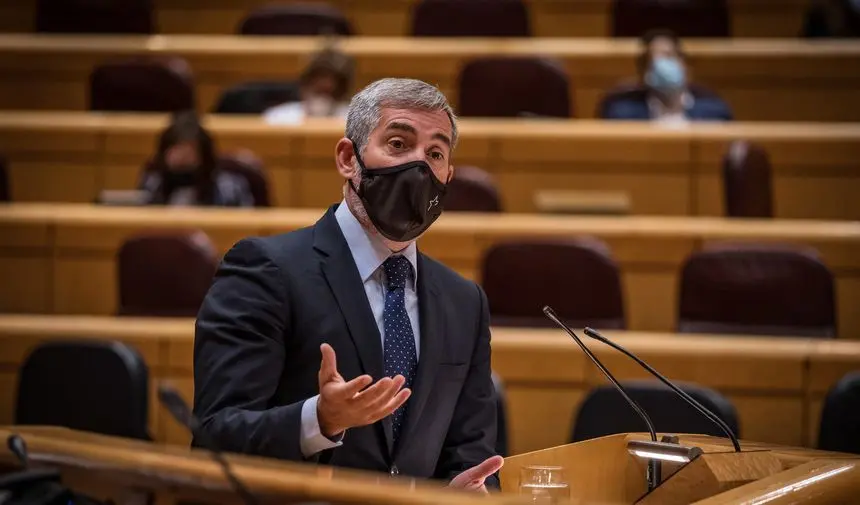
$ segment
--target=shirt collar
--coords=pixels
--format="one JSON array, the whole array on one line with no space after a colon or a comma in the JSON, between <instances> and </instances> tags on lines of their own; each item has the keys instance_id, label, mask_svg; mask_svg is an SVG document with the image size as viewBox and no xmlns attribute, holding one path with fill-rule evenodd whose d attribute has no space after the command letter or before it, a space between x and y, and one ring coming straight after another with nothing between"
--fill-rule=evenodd
<instances>
[{"instance_id":1,"label":"shirt collar","mask_svg":"<svg viewBox=\"0 0 860 505\"><path fill-rule=\"evenodd\" d=\"M335 217L353 257L363 283L367 281L379 268L394 253L384 245L380 238L368 233L353 214L344 199L335 211ZM414 290L416 285L418 268L417 259L417 248L414 240L402 251L398 253L407 258L413 269L413 274L411 282Z\"/></svg>"}]
</instances>

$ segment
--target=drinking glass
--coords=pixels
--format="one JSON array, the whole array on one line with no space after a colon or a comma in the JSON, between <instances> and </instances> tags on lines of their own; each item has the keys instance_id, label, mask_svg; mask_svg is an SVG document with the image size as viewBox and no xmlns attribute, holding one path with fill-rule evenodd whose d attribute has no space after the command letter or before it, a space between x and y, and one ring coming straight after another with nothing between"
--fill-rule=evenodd
<instances>
[{"instance_id":1,"label":"drinking glass","mask_svg":"<svg viewBox=\"0 0 860 505\"><path fill-rule=\"evenodd\" d=\"M530 496L532 503L544 505L554 505L570 499L569 485L566 481L563 467L557 466L526 466L521 469L519 491L521 495Z\"/></svg>"}]
</instances>

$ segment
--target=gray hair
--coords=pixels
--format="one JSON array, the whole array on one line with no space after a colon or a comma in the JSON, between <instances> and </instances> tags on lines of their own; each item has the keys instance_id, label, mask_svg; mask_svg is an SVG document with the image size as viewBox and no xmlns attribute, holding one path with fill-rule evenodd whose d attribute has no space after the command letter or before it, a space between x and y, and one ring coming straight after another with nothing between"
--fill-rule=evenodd
<instances>
[{"instance_id":1,"label":"gray hair","mask_svg":"<svg viewBox=\"0 0 860 505\"><path fill-rule=\"evenodd\" d=\"M367 145L371 133L378 125L383 107L387 107L431 111L445 111L450 120L452 130L452 149L457 145L458 135L456 117L444 94L435 87L421 80L398 78L383 78L370 84L353 96L348 109L345 135L355 143L361 152Z\"/></svg>"}]
</instances>

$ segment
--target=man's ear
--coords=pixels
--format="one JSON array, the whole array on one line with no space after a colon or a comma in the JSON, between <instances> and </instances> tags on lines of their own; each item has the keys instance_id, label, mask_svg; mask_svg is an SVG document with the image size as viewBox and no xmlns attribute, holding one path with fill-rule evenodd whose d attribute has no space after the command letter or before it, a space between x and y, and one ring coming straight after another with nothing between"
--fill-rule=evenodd
<instances>
[{"instance_id":1,"label":"man's ear","mask_svg":"<svg viewBox=\"0 0 860 505\"><path fill-rule=\"evenodd\" d=\"M336 165L339 173L344 179L353 179L356 173L355 165L354 161L355 157L354 145L350 139L344 137L340 139L336 145L335 156Z\"/></svg>"},{"instance_id":2,"label":"man's ear","mask_svg":"<svg viewBox=\"0 0 860 505\"><path fill-rule=\"evenodd\" d=\"M453 164L449 164L449 172L448 179L446 182L446 184L450 183L454 178L454 176L455 168Z\"/></svg>"}]
</instances>

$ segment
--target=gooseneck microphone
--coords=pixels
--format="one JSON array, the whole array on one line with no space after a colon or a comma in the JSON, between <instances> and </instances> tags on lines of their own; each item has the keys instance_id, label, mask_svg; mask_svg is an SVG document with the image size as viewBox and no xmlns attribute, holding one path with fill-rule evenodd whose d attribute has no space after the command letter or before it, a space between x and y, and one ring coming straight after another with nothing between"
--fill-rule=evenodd
<instances>
[{"instance_id":1,"label":"gooseneck microphone","mask_svg":"<svg viewBox=\"0 0 860 505\"><path fill-rule=\"evenodd\" d=\"M657 435L653 424L650 418L640 406L631 398L623 387L611 373L574 332L574 331L561 321L552 308L546 305L543 309L543 313L558 326L567 332L570 336L580 347L583 351L615 387L627 402L646 424L651 437L652 441L657 442Z\"/></svg>"},{"instance_id":2,"label":"gooseneck microphone","mask_svg":"<svg viewBox=\"0 0 860 505\"><path fill-rule=\"evenodd\" d=\"M201 428L201 424L192 412L188 405L175 389L162 383L157 391L160 402L168 411L175 420L184 426L195 436L203 440L204 444L209 447L211 456L220 466L226 478L245 505L259 505L256 498L233 472L230 465L217 445Z\"/></svg>"},{"instance_id":3,"label":"gooseneck microphone","mask_svg":"<svg viewBox=\"0 0 860 505\"><path fill-rule=\"evenodd\" d=\"M735 452L741 452L740 444L736 436L725 422L715 414L693 398L641 359L620 345L612 341L595 330L587 326L583 331L588 336L609 346L627 356L669 388L704 416L710 420L722 430L731 441L734 448Z\"/></svg>"}]
</instances>

